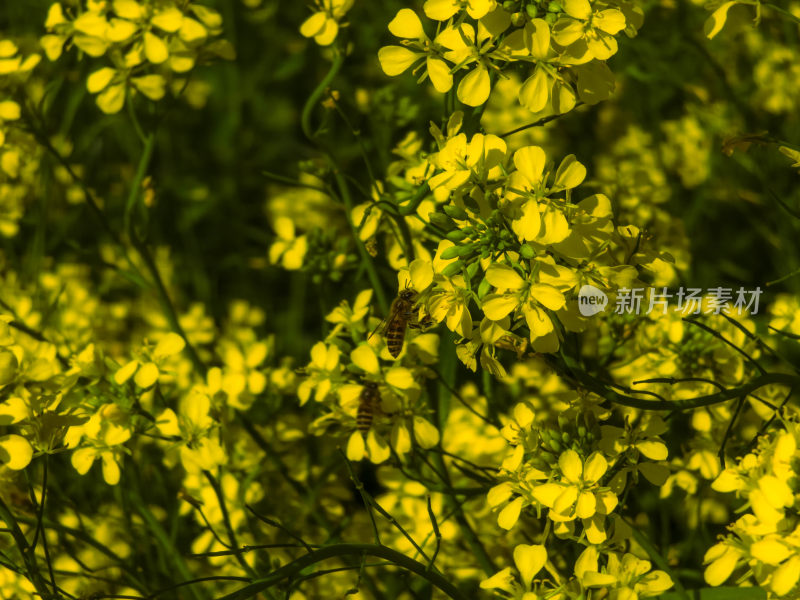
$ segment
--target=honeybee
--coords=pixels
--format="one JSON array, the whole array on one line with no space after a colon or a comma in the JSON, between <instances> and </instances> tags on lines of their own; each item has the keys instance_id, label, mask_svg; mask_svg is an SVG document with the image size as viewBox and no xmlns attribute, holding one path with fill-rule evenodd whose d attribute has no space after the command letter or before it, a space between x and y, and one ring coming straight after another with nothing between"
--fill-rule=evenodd
<instances>
[{"instance_id":1,"label":"honeybee","mask_svg":"<svg viewBox=\"0 0 800 600\"><path fill-rule=\"evenodd\" d=\"M370 336L383 325L382 332L385 338L387 347L392 357L397 358L402 350L408 326L419 328L427 326L431 321L427 318L421 323L416 323L415 314L417 292L410 288L401 290L391 306L388 318L377 326Z\"/></svg>"},{"instance_id":2,"label":"honeybee","mask_svg":"<svg viewBox=\"0 0 800 600\"><path fill-rule=\"evenodd\" d=\"M365 381L359 397L359 403L356 415L356 428L362 435L366 439L373 422L375 413L379 409L380 396L377 383L369 381Z\"/></svg>"}]
</instances>

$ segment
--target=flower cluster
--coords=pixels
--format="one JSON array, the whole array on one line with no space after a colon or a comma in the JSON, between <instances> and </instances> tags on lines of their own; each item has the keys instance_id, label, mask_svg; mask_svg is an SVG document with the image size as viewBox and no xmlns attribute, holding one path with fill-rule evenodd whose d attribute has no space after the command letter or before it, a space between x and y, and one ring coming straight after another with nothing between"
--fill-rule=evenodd
<instances>
[{"instance_id":1,"label":"flower cluster","mask_svg":"<svg viewBox=\"0 0 800 600\"><path fill-rule=\"evenodd\" d=\"M220 36L222 32L222 18L215 10L194 2L143 3L136 0L88 0L76 13L57 2L51 5L45 23L48 33L40 40L46 54L51 61L59 60L65 48L75 47L92 57L105 57L110 64L93 71L87 79L87 90L96 96L96 104L104 113L117 113L124 107L127 98L138 92L153 101L161 101L170 85L177 96L186 83L186 75L198 64L215 57L230 59L234 57L233 47Z\"/></svg>"},{"instance_id":2,"label":"flower cluster","mask_svg":"<svg viewBox=\"0 0 800 600\"><path fill-rule=\"evenodd\" d=\"M567 113L579 102L594 104L608 97L614 88L614 77L604 62L618 51L616 36L623 32L632 37L643 22L641 9L629 2L590 2L586 0L573 0L563 3L496 2L492 0L466 2L427 0L423 7L425 16L436 23L436 35L429 37L418 15L411 9L401 9L389 25L390 32L400 40L400 45L383 46L378 55L386 75L395 76L414 66L414 73L421 71L420 80L429 79L438 93L446 93L455 85L454 77L467 70L459 79L456 92L459 100L469 106L481 106L489 98L493 81L505 75L505 71L515 71L518 63L526 66L518 93L520 103L534 113Z\"/></svg>"},{"instance_id":3,"label":"flower cluster","mask_svg":"<svg viewBox=\"0 0 800 600\"><path fill-rule=\"evenodd\" d=\"M714 490L724 493L734 493L746 502L747 512L730 525L730 533L708 550L705 556L705 580L712 586L722 585L734 572L741 571L742 575L768 591L771 597L795 597L800 579L800 543L797 538L798 518L798 481L796 470L800 452L800 424L795 417L785 422L785 429L763 436L759 441L758 448L722 471L712 484Z\"/></svg>"}]
</instances>

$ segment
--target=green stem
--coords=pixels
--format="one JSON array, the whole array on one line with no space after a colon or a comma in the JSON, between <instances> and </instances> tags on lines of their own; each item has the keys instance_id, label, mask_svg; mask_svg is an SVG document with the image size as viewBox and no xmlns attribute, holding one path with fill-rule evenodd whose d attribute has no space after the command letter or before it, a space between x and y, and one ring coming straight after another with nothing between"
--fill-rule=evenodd
<instances>
[{"instance_id":1,"label":"green stem","mask_svg":"<svg viewBox=\"0 0 800 600\"><path fill-rule=\"evenodd\" d=\"M769 3L762 2L761 5L769 8L779 13L793 21L800 24L800 18L799 18L790 12L780 7L773 4Z\"/></svg>"},{"instance_id":2,"label":"green stem","mask_svg":"<svg viewBox=\"0 0 800 600\"><path fill-rule=\"evenodd\" d=\"M155 135L151 133L146 139L145 143L130 190L125 211L125 227L132 244L144 262L155 286L162 309L172 330L184 339L189 357L197 371L204 377L207 369L179 322L178 316L156 264L145 244L138 236L134 229L130 216L141 197L141 186L154 150Z\"/></svg>"},{"instance_id":3,"label":"green stem","mask_svg":"<svg viewBox=\"0 0 800 600\"><path fill-rule=\"evenodd\" d=\"M335 51L335 55L334 60L327 74L319 84L312 92L308 98L303 108L301 115L301 127L304 134L310 141L314 136L311 129L311 121L312 113L317 102L343 65L345 56L343 51Z\"/></svg>"},{"instance_id":4,"label":"green stem","mask_svg":"<svg viewBox=\"0 0 800 600\"><path fill-rule=\"evenodd\" d=\"M347 184L341 172L336 166L331 159L331 165L336 182L339 189L340 195L346 210L346 219L351 230L352 236L361 258L361 260L377 298L379 306L383 314L388 314L389 308L389 304L381 282L371 258L368 254L364 245L359 236L352 218L352 214L353 204Z\"/></svg>"},{"instance_id":5,"label":"green stem","mask_svg":"<svg viewBox=\"0 0 800 600\"><path fill-rule=\"evenodd\" d=\"M139 494L135 492L131 494L131 499L133 504L160 546L165 557L170 561L177 572L185 580L191 580L192 576L187 567L183 559L156 518L145 504ZM190 588L190 593L194 596L195 600L203 600L205 595L200 593L196 588Z\"/></svg>"},{"instance_id":6,"label":"green stem","mask_svg":"<svg viewBox=\"0 0 800 600\"><path fill-rule=\"evenodd\" d=\"M38 594L43 598L50 598L51 594L48 590L46 581L40 573L39 568L35 554L34 548L29 545L25 536L20 528L16 519L13 514L0 497L0 517L6 524L10 533L13 538L22 557L28 578L33 584Z\"/></svg>"},{"instance_id":7,"label":"green stem","mask_svg":"<svg viewBox=\"0 0 800 600\"><path fill-rule=\"evenodd\" d=\"M800 376L778 373L768 373L738 387L725 390L719 392L690 399L669 401L663 400L650 400L622 395L610 388L603 382L580 370L574 370L571 374L583 387L598 394L611 402L624 406L646 410L659 410L674 411L691 410L724 402L747 395L759 388L772 384L784 385L793 387L800 386Z\"/></svg>"},{"instance_id":8,"label":"green stem","mask_svg":"<svg viewBox=\"0 0 800 600\"><path fill-rule=\"evenodd\" d=\"M245 600L250 598L288 578L298 575L305 569L317 563L330 558L352 555L358 556L367 555L392 561L396 565L415 574L429 582L454 600L467 600L466 596L440 574L428 570L427 566L407 556L388 547L370 544L335 544L307 554L278 569L267 576L233 593L224 596L218 600Z\"/></svg>"}]
</instances>

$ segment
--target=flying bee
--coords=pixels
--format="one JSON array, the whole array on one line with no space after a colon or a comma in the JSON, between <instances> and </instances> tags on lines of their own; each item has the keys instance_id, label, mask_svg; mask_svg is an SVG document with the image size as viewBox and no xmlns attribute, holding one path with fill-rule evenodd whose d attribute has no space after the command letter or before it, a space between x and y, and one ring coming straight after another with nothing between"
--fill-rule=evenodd
<instances>
[{"instance_id":1,"label":"flying bee","mask_svg":"<svg viewBox=\"0 0 800 600\"><path fill-rule=\"evenodd\" d=\"M375 413L379 409L380 395L377 382L365 381L359 397L359 403L356 415L356 428L362 435L366 439L373 422Z\"/></svg>"},{"instance_id":2,"label":"flying bee","mask_svg":"<svg viewBox=\"0 0 800 600\"><path fill-rule=\"evenodd\" d=\"M409 287L401 290L391 306L389 316L377 326L370 336L383 326L382 332L385 338L387 347L392 357L396 359L401 353L408 327L417 328L424 328L432 323L428 316L421 322L416 322L416 312L417 306L415 302L418 293Z\"/></svg>"}]
</instances>

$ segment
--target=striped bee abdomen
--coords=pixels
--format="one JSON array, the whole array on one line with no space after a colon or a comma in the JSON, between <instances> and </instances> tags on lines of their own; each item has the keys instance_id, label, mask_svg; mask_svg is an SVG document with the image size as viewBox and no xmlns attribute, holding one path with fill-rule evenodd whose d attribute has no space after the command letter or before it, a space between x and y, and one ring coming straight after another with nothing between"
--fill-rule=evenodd
<instances>
[{"instance_id":1,"label":"striped bee abdomen","mask_svg":"<svg viewBox=\"0 0 800 600\"><path fill-rule=\"evenodd\" d=\"M377 384L373 382L365 382L359 398L359 404L356 415L356 428L366 440L366 438L374 420L374 414L380 397Z\"/></svg>"}]
</instances>

